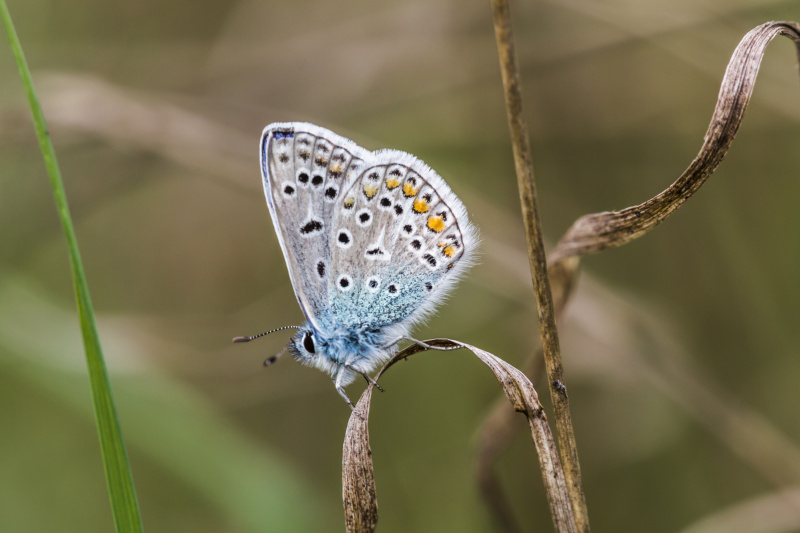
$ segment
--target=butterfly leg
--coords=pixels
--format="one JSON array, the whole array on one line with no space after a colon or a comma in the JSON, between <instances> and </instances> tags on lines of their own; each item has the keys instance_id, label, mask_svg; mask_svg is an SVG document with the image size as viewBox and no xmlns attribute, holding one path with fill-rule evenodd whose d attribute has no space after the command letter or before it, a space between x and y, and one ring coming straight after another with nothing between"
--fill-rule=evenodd
<instances>
[{"instance_id":1,"label":"butterfly leg","mask_svg":"<svg viewBox=\"0 0 800 533\"><path fill-rule=\"evenodd\" d=\"M381 392L385 392L385 391L378 383L378 382L367 374L365 373L360 374L367 380L367 382L375 387Z\"/></svg>"},{"instance_id":2,"label":"butterfly leg","mask_svg":"<svg viewBox=\"0 0 800 533\"><path fill-rule=\"evenodd\" d=\"M335 388L340 395L348 404L351 408L351 409L355 410L355 406L346 394L343 388L339 386Z\"/></svg>"},{"instance_id":3,"label":"butterfly leg","mask_svg":"<svg viewBox=\"0 0 800 533\"><path fill-rule=\"evenodd\" d=\"M333 379L335 387L337 391L340 395L354 411L355 406L346 394L342 385L343 371L342 373L341 368L334 379Z\"/></svg>"},{"instance_id":4,"label":"butterfly leg","mask_svg":"<svg viewBox=\"0 0 800 533\"><path fill-rule=\"evenodd\" d=\"M356 409L354 405L347 395L342 387L337 385L336 388L337 391L340 395L348 404L353 410Z\"/></svg>"},{"instance_id":5,"label":"butterfly leg","mask_svg":"<svg viewBox=\"0 0 800 533\"><path fill-rule=\"evenodd\" d=\"M359 371L348 364L345 364L344 367L349 370L361 374L367 382L377 388L380 392L385 392L383 388L378 384L379 383L367 374L367 373Z\"/></svg>"}]
</instances>

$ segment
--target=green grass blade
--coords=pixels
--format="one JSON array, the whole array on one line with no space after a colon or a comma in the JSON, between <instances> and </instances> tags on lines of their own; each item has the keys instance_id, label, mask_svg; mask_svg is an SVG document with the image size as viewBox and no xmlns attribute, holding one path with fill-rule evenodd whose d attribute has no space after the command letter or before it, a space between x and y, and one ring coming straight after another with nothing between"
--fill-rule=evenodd
<instances>
[{"instance_id":1,"label":"green grass blade","mask_svg":"<svg viewBox=\"0 0 800 533\"><path fill-rule=\"evenodd\" d=\"M67 243L72 270L75 291L98 431L111 506L117 533L135 533L143 530L131 472L98 335L88 288L68 207L66 196L52 143L46 125L43 113L34 89L31 76L5 0L0 0L0 12L29 103L35 127Z\"/></svg>"}]
</instances>

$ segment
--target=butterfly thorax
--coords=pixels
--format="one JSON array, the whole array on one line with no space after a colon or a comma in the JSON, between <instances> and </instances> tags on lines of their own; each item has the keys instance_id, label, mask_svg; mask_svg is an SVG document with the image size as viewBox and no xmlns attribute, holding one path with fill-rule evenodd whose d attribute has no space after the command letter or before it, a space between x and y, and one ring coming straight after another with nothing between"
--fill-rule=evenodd
<instances>
[{"instance_id":1,"label":"butterfly thorax","mask_svg":"<svg viewBox=\"0 0 800 533\"><path fill-rule=\"evenodd\" d=\"M397 328L385 327L381 328L362 326L340 329L331 333L322 333L314 329L310 323L306 323L291 340L288 347L290 352L295 359L305 365L315 367L337 378L345 385L352 381L356 373L367 373L386 360L397 350L396 341L405 332L398 332Z\"/></svg>"}]
</instances>

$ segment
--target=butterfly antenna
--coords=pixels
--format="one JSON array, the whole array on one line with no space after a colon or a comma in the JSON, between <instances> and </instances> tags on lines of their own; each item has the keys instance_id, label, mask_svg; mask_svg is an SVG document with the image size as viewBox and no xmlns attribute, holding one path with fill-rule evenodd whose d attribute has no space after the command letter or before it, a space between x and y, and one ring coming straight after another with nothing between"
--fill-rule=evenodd
<instances>
[{"instance_id":1,"label":"butterfly antenna","mask_svg":"<svg viewBox=\"0 0 800 533\"><path fill-rule=\"evenodd\" d=\"M237 343L249 342L253 340L270 334L275 332L280 331L287 329L301 329L301 326L286 326L278 328L252 336L240 336L232 338L232 342Z\"/></svg>"},{"instance_id":2,"label":"butterfly antenna","mask_svg":"<svg viewBox=\"0 0 800 533\"><path fill-rule=\"evenodd\" d=\"M288 345L281 350L281 351L274 355L266 359L263 364L264 367L267 367L271 365L277 361L280 357L286 353L288 349Z\"/></svg>"}]
</instances>

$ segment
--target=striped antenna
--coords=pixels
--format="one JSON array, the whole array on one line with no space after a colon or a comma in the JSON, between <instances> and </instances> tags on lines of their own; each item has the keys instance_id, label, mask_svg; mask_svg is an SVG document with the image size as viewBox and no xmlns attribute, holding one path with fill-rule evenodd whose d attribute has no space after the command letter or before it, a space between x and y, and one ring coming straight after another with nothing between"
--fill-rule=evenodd
<instances>
[{"instance_id":1,"label":"striped antenna","mask_svg":"<svg viewBox=\"0 0 800 533\"><path fill-rule=\"evenodd\" d=\"M252 336L244 336L234 337L231 342L238 343L248 342L253 340L270 334L275 332L293 328L294 329L301 329L301 326L285 326Z\"/></svg>"}]
</instances>

